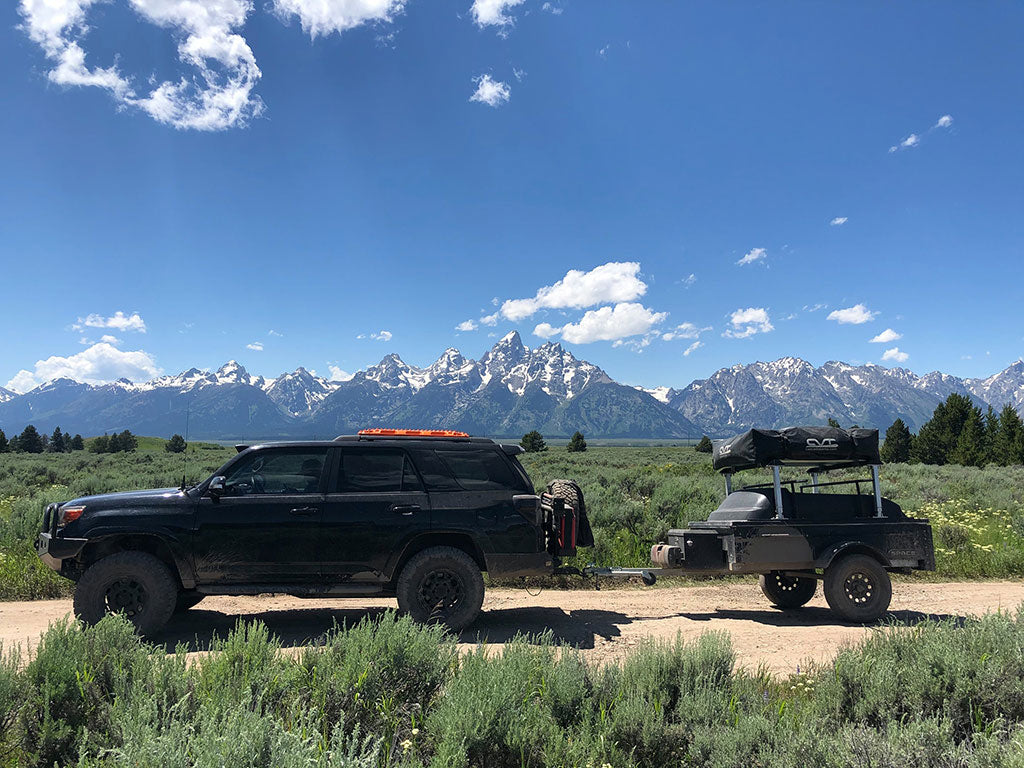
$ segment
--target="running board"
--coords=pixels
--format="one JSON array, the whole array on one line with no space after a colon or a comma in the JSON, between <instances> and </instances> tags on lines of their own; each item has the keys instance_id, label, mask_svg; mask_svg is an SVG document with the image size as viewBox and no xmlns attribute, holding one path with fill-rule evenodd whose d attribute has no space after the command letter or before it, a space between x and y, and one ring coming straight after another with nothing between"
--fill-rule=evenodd
<instances>
[{"instance_id":1,"label":"running board","mask_svg":"<svg viewBox=\"0 0 1024 768\"><path fill-rule=\"evenodd\" d=\"M379 595L384 591L381 585L367 584L307 585L285 584L232 584L230 585L202 585L197 587L195 591L204 595L239 595L284 594L303 598L365 596Z\"/></svg>"}]
</instances>

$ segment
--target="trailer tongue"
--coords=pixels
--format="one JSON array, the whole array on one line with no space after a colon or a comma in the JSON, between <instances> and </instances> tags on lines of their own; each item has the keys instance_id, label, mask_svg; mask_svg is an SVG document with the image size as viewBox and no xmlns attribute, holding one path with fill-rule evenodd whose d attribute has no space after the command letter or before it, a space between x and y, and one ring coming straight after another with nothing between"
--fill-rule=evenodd
<instances>
[{"instance_id":1,"label":"trailer tongue","mask_svg":"<svg viewBox=\"0 0 1024 768\"><path fill-rule=\"evenodd\" d=\"M830 608L846 620L861 622L873 621L886 613L891 597L890 571L935 570L931 528L927 520L909 518L896 503L880 495L878 430L795 427L778 430L751 430L714 445L713 467L725 476L726 500L702 522L691 522L689 528L669 530L666 542L651 547L652 568L586 567L583 576L624 578L637 576L650 585L660 576L759 574L763 594L778 608L797 608L807 603L816 593L817 581L824 581L824 595ZM769 467L773 482L733 489L734 472ZM837 469L861 470L868 476L821 483L822 477ZM803 467L809 476L806 482L781 480L782 467Z\"/></svg>"}]
</instances>

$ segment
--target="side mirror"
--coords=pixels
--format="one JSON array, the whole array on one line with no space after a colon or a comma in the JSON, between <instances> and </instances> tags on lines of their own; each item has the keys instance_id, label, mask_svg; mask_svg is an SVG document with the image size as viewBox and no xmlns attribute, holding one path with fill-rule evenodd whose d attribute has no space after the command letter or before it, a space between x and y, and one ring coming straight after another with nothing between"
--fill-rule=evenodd
<instances>
[{"instance_id":1,"label":"side mirror","mask_svg":"<svg viewBox=\"0 0 1024 768\"><path fill-rule=\"evenodd\" d=\"M207 487L207 491L211 497L218 498L226 492L225 482L226 478L223 476L217 476L212 479Z\"/></svg>"}]
</instances>

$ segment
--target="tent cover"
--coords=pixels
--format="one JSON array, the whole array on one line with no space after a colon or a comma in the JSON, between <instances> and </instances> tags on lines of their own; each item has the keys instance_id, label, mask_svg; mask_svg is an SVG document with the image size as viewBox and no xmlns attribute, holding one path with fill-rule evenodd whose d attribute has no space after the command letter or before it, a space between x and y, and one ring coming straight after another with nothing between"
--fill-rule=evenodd
<instances>
[{"instance_id":1,"label":"tent cover","mask_svg":"<svg viewBox=\"0 0 1024 768\"><path fill-rule=\"evenodd\" d=\"M845 429L811 426L807 427L790 427L779 430L752 429L734 437L714 444L713 465L715 470L725 472L775 465L803 465L835 468L841 466L859 466L881 463L879 452L879 437L877 429Z\"/></svg>"}]
</instances>

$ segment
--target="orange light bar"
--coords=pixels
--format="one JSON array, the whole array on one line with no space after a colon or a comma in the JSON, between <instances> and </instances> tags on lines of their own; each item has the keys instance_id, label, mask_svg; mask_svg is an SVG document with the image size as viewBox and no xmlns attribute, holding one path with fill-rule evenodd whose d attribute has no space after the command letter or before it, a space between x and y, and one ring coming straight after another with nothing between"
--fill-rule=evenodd
<instances>
[{"instance_id":1,"label":"orange light bar","mask_svg":"<svg viewBox=\"0 0 1024 768\"><path fill-rule=\"evenodd\" d=\"M401 429L394 429L374 428L360 430L357 435L364 436L411 436L434 437L470 437L468 433L460 431L448 430Z\"/></svg>"}]
</instances>

